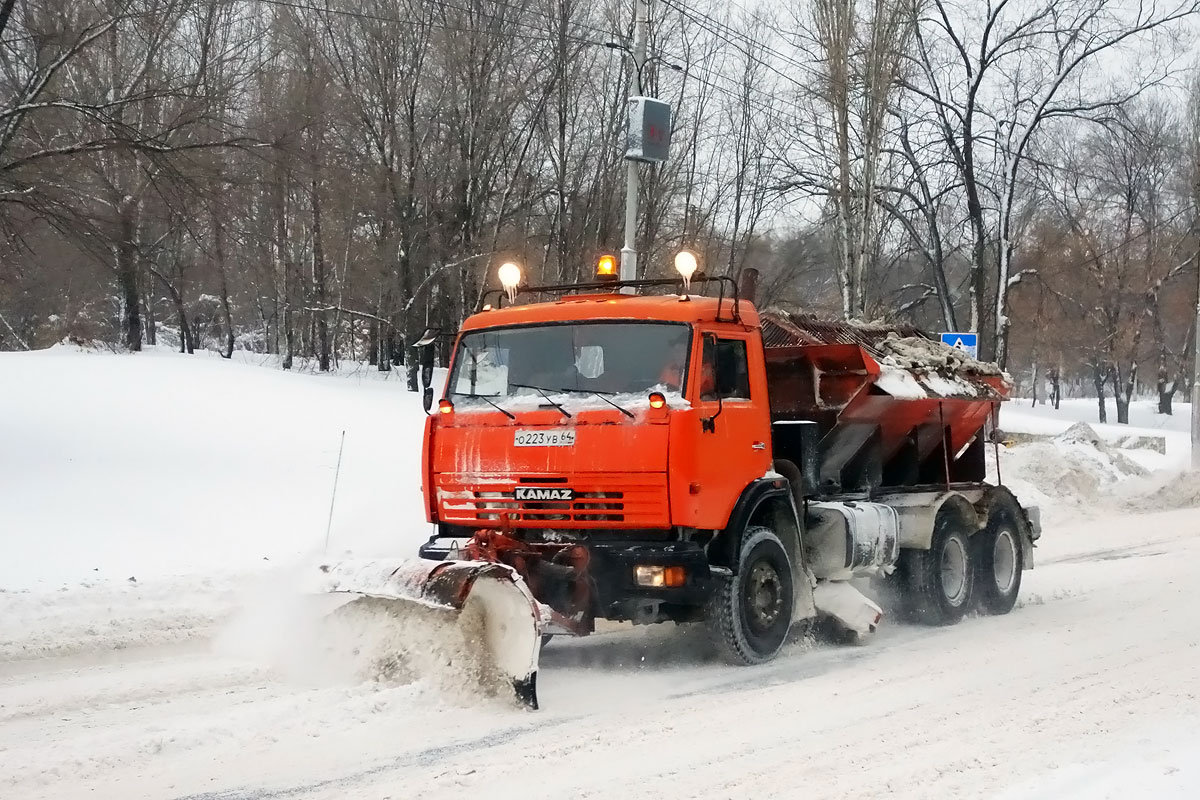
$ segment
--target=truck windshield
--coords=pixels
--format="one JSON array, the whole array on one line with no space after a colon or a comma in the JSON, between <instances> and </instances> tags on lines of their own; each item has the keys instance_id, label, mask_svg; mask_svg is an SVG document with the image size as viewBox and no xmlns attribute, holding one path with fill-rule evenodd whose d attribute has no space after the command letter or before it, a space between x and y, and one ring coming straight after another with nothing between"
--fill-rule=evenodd
<instances>
[{"instance_id":1,"label":"truck windshield","mask_svg":"<svg viewBox=\"0 0 1200 800\"><path fill-rule=\"evenodd\" d=\"M474 332L462 336L448 385L450 396L487 398L492 399L552 393L582 392L615 395L652 391L682 392L686 371L690 331L686 324L606 322L499 328Z\"/></svg>"}]
</instances>

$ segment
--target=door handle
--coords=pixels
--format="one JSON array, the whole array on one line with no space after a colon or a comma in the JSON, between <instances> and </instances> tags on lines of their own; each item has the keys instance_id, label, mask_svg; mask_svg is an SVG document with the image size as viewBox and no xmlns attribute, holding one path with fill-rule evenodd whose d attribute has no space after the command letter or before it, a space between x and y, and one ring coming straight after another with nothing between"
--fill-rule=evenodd
<instances>
[{"instance_id":1,"label":"door handle","mask_svg":"<svg viewBox=\"0 0 1200 800\"><path fill-rule=\"evenodd\" d=\"M765 450L766 444L763 442L752 442L752 449L762 451L760 450Z\"/></svg>"}]
</instances>

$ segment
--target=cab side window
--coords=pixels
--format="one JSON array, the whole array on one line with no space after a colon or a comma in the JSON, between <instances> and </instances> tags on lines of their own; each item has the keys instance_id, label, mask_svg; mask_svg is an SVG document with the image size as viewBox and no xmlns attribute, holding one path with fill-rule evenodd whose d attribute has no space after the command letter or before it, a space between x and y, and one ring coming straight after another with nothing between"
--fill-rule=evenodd
<instances>
[{"instance_id":1,"label":"cab side window","mask_svg":"<svg viewBox=\"0 0 1200 800\"><path fill-rule=\"evenodd\" d=\"M722 339L706 336L703 343L701 384L700 391L701 400L712 401L719 399L750 399L750 394L746 342L738 339Z\"/></svg>"}]
</instances>

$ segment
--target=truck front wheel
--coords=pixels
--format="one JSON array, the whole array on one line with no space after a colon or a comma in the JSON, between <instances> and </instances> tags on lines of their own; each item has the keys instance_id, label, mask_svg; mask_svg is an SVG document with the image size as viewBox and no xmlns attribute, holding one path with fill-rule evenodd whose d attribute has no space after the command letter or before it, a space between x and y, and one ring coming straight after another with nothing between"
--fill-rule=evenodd
<instances>
[{"instance_id":1,"label":"truck front wheel","mask_svg":"<svg viewBox=\"0 0 1200 800\"><path fill-rule=\"evenodd\" d=\"M943 513L938 517L930 550L905 550L902 555L901 566L904 573L903 589L910 612L918 622L931 625L950 625L960 621L969 607L972 597L976 570L968 537L956 515Z\"/></svg>"},{"instance_id":2,"label":"truck front wheel","mask_svg":"<svg viewBox=\"0 0 1200 800\"><path fill-rule=\"evenodd\" d=\"M746 530L740 550L736 575L716 577L717 586L707 608L706 620L712 640L724 659L734 665L751 665L769 661L779 652L788 637L793 609L793 588L791 564L783 544L769 528L752 526Z\"/></svg>"}]
</instances>

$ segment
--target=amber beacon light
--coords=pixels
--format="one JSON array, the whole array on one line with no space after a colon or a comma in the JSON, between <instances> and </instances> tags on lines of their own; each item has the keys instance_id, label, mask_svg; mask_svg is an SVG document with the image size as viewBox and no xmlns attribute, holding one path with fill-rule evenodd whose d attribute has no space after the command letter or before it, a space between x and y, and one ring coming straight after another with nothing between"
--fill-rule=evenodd
<instances>
[{"instance_id":1,"label":"amber beacon light","mask_svg":"<svg viewBox=\"0 0 1200 800\"><path fill-rule=\"evenodd\" d=\"M597 278L601 280L616 280L618 276L616 258L610 254L604 254L598 261L596 273Z\"/></svg>"}]
</instances>

